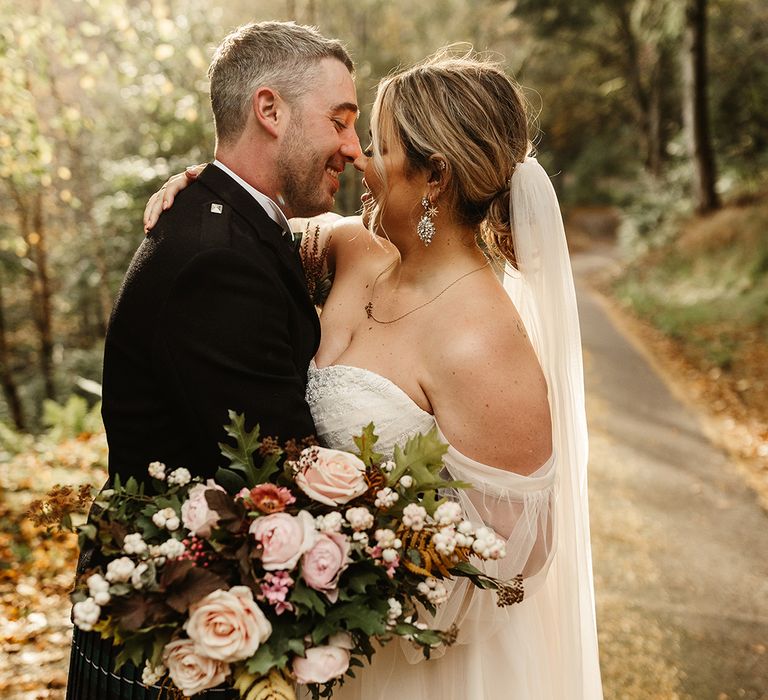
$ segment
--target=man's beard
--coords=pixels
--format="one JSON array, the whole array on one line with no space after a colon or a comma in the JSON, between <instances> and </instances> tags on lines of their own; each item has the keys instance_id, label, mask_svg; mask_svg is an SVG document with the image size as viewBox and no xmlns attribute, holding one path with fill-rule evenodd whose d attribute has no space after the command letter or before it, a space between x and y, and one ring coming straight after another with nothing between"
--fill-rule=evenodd
<instances>
[{"instance_id":1,"label":"man's beard","mask_svg":"<svg viewBox=\"0 0 768 700\"><path fill-rule=\"evenodd\" d=\"M291 118L285 137L285 144L280 155L278 164L279 174L280 193L292 217L310 217L327 212L333 206L333 200L324 189L325 161L320 154L312 150L312 145L306 137L300 115L295 113Z\"/></svg>"}]
</instances>

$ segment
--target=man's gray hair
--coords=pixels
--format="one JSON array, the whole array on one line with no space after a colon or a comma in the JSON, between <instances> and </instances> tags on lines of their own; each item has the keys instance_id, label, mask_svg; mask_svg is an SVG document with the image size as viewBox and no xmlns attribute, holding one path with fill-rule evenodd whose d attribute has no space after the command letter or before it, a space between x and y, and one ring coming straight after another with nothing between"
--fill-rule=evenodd
<instances>
[{"instance_id":1,"label":"man's gray hair","mask_svg":"<svg viewBox=\"0 0 768 700\"><path fill-rule=\"evenodd\" d=\"M317 74L317 63L324 58L335 58L344 64L352 74L354 65L344 46L337 40L324 38L315 28L288 22L269 21L244 25L231 32L217 48L208 71L217 140L230 143L239 136L245 127L253 93L261 86L273 87L290 105L310 88Z\"/></svg>"}]
</instances>

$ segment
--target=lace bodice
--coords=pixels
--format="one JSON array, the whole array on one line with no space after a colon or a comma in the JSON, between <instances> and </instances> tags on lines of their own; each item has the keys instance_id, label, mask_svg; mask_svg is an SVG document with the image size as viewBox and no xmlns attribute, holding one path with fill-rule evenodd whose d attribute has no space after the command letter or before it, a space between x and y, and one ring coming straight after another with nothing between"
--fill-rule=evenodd
<instances>
[{"instance_id":1,"label":"lace bodice","mask_svg":"<svg viewBox=\"0 0 768 700\"><path fill-rule=\"evenodd\" d=\"M373 420L379 440L375 449L388 457L392 455L395 444L403 444L412 435L430 430L435 424L434 417L422 409L401 389L387 378L365 369L346 365L335 365L319 368L312 361L308 373L307 400L310 407L321 443L332 448L356 452L352 437L360 434L362 428Z\"/></svg>"}]
</instances>

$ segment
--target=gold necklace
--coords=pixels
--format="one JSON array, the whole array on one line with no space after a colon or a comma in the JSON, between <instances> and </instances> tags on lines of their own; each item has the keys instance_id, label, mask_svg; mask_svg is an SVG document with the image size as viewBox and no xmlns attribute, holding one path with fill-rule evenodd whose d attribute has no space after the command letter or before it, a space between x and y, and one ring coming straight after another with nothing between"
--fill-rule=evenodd
<instances>
[{"instance_id":1,"label":"gold necklace","mask_svg":"<svg viewBox=\"0 0 768 700\"><path fill-rule=\"evenodd\" d=\"M386 268L379 273L373 282L371 294L369 302L365 306L365 311L368 318L380 324L392 324L421 309L435 301L453 286L468 276L485 268L490 264L490 260L486 261L483 265L464 274L452 282L434 297L426 302L395 318L390 320L381 320L375 317L373 311L374 307L373 302L373 298L376 284L381 276L392 268L398 260L396 259Z\"/></svg>"}]
</instances>

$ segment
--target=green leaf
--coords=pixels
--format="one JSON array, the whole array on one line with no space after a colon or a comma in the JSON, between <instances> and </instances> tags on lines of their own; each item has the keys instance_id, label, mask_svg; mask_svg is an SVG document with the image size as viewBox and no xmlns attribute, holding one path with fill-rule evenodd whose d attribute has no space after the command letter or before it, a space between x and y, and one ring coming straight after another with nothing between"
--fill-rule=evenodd
<instances>
[{"instance_id":1,"label":"green leaf","mask_svg":"<svg viewBox=\"0 0 768 700\"><path fill-rule=\"evenodd\" d=\"M483 572L469 562L459 562L451 568L451 572L462 575L482 575Z\"/></svg>"},{"instance_id":2,"label":"green leaf","mask_svg":"<svg viewBox=\"0 0 768 700\"><path fill-rule=\"evenodd\" d=\"M275 667L282 667L286 665L288 660L287 654L278 652L277 655L269 644L262 644L258 649L255 654L246 661L246 667L249 672L256 675L266 675L268 671Z\"/></svg>"},{"instance_id":3,"label":"green leaf","mask_svg":"<svg viewBox=\"0 0 768 700\"><path fill-rule=\"evenodd\" d=\"M254 453L258 450L261 444L260 439L260 428L257 423L249 432L245 425L245 416L230 410L228 415L231 422L223 427L228 435L234 439L236 443L235 447L227 443L219 443L219 447L223 456L230 460L229 469L242 472L246 475L247 486L252 487L258 483L255 464L253 458Z\"/></svg>"},{"instance_id":4,"label":"green leaf","mask_svg":"<svg viewBox=\"0 0 768 700\"><path fill-rule=\"evenodd\" d=\"M371 570L365 571L354 571L345 579L348 586L353 592L360 594L364 593L366 588L377 583L383 575L379 572L383 570L379 567L376 571Z\"/></svg>"},{"instance_id":5,"label":"green leaf","mask_svg":"<svg viewBox=\"0 0 768 700\"><path fill-rule=\"evenodd\" d=\"M151 638L141 635L137 635L125 640L123 645L115 660L115 671L119 670L126 662L130 661L138 668L142 668L144 660L152 655L152 642Z\"/></svg>"},{"instance_id":6,"label":"green leaf","mask_svg":"<svg viewBox=\"0 0 768 700\"><path fill-rule=\"evenodd\" d=\"M302 581L298 581L295 586L293 591L290 596L290 601L296 605L301 607L311 612L314 612L321 616L325 615L326 610L326 606L319 594L305 585Z\"/></svg>"},{"instance_id":7,"label":"green leaf","mask_svg":"<svg viewBox=\"0 0 768 700\"><path fill-rule=\"evenodd\" d=\"M379 438L374 431L375 429L373 421L363 428L363 432L360 436L352 438L360 452L360 458L367 466L371 466L372 464L381 462L384 458L382 454L375 452L373 448Z\"/></svg>"},{"instance_id":8,"label":"green leaf","mask_svg":"<svg viewBox=\"0 0 768 700\"><path fill-rule=\"evenodd\" d=\"M234 495L240 492L243 488L247 488L246 482L242 477L232 470L220 467L217 471L214 478L215 482L226 490L230 495Z\"/></svg>"},{"instance_id":9,"label":"green leaf","mask_svg":"<svg viewBox=\"0 0 768 700\"><path fill-rule=\"evenodd\" d=\"M85 543L88 540L95 542L97 537L97 528L95 524L91 523L87 523L78 527L78 541L81 548Z\"/></svg>"},{"instance_id":10,"label":"green leaf","mask_svg":"<svg viewBox=\"0 0 768 700\"><path fill-rule=\"evenodd\" d=\"M358 600L357 601L334 606L312 632L313 643L319 643L329 636L337 631L341 624L348 630L359 630L368 636L386 633L386 614L370 604L370 601Z\"/></svg>"},{"instance_id":11,"label":"green leaf","mask_svg":"<svg viewBox=\"0 0 768 700\"><path fill-rule=\"evenodd\" d=\"M417 566L423 566L423 560L421 555L418 549L412 547L407 549L406 555L409 561L413 564Z\"/></svg>"},{"instance_id":12,"label":"green leaf","mask_svg":"<svg viewBox=\"0 0 768 700\"><path fill-rule=\"evenodd\" d=\"M271 481L274 474L281 470L279 464L283 452L271 453L265 457L260 467L257 468L257 475L258 483L262 483Z\"/></svg>"},{"instance_id":13,"label":"green leaf","mask_svg":"<svg viewBox=\"0 0 768 700\"><path fill-rule=\"evenodd\" d=\"M489 576L468 562L460 562L449 569L450 573L454 575L468 578L479 588L489 590L498 590L501 582L499 580Z\"/></svg>"},{"instance_id":14,"label":"green leaf","mask_svg":"<svg viewBox=\"0 0 768 700\"><path fill-rule=\"evenodd\" d=\"M423 486L439 481L439 473L443 466L442 458L449 447L438 438L437 428L435 427L427 433L415 435L408 440L404 447L395 446L394 457L397 467L388 475L388 485L394 486L401 476L407 472L414 480L413 489L417 491L425 490Z\"/></svg>"}]
</instances>

